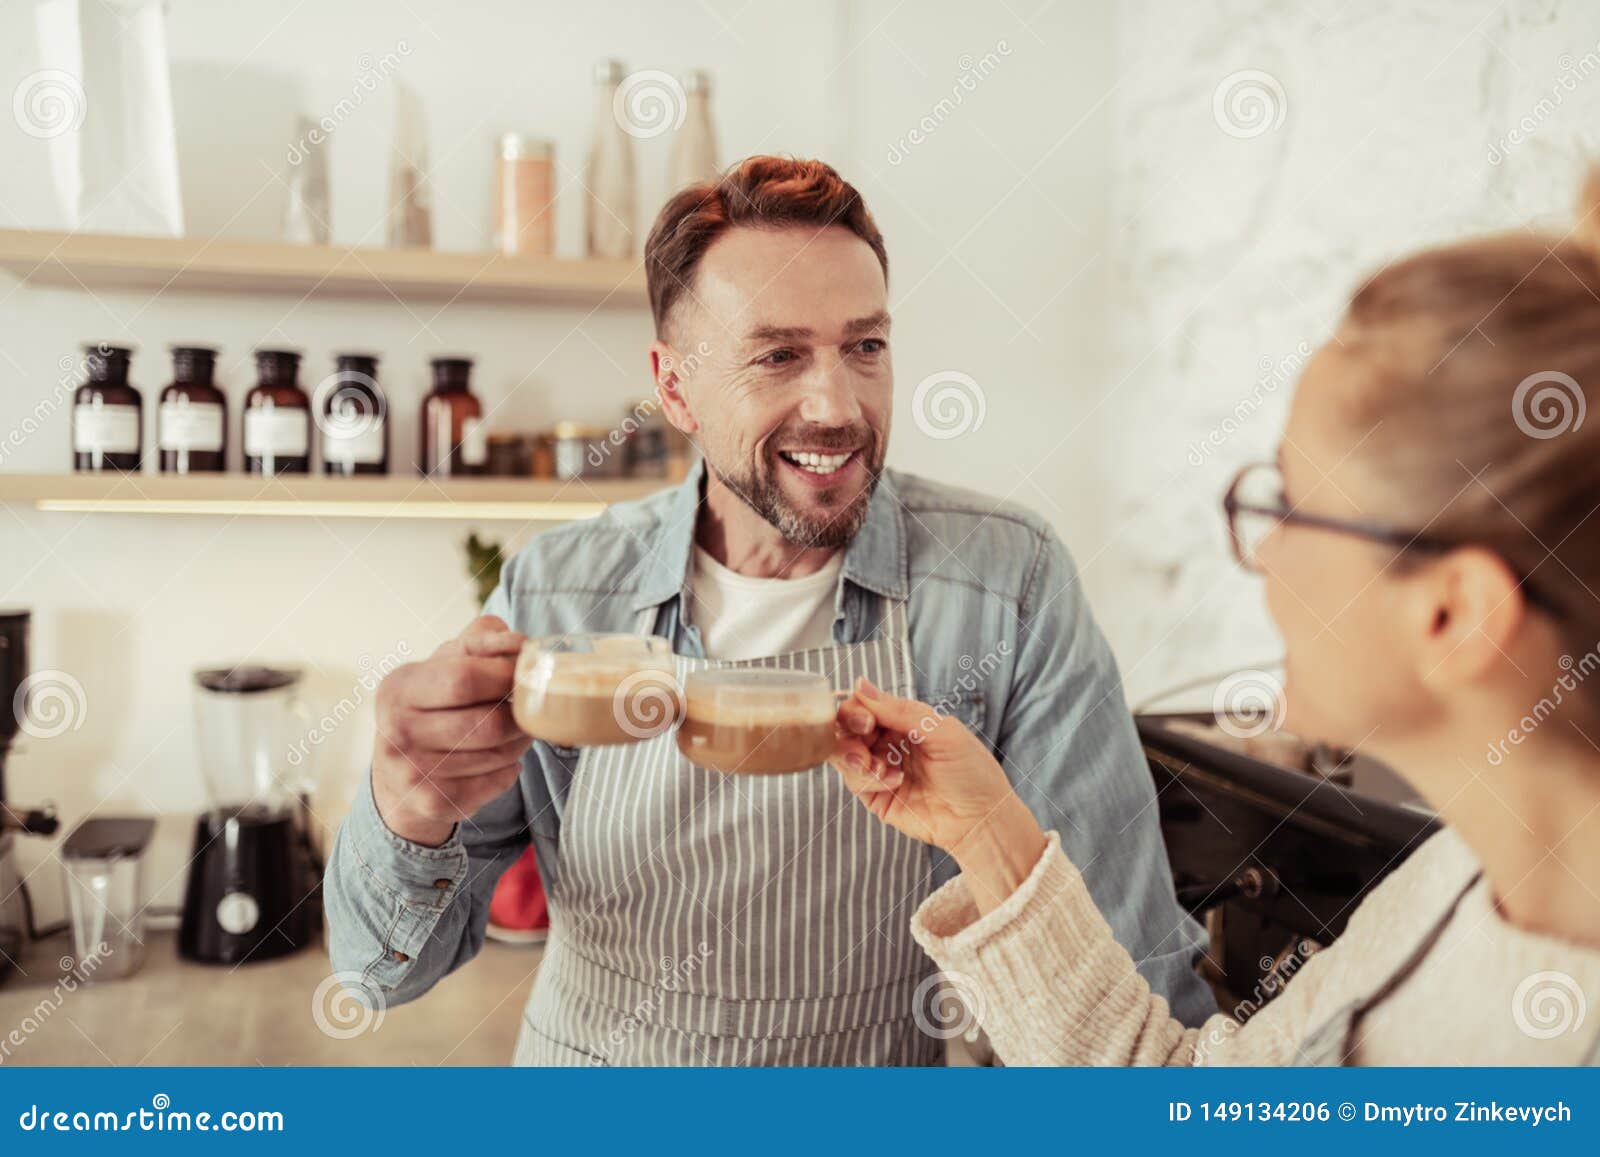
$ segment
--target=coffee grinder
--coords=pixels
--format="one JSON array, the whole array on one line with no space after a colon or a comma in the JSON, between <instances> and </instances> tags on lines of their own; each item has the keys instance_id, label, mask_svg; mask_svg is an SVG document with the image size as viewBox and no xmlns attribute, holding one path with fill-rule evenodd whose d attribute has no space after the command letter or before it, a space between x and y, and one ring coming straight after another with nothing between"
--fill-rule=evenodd
<instances>
[{"instance_id":1,"label":"coffee grinder","mask_svg":"<svg viewBox=\"0 0 1600 1157\"><path fill-rule=\"evenodd\" d=\"M290 669L239 666L194 672L197 736L201 770L210 793L211 805L198 821L180 927L179 950L185 958L202 963L233 964L284 956L311 944L321 925L320 887L321 867L310 828L308 794L296 767L307 753L311 721L296 695L301 673Z\"/></svg>"},{"instance_id":2,"label":"coffee grinder","mask_svg":"<svg viewBox=\"0 0 1600 1157\"><path fill-rule=\"evenodd\" d=\"M34 936L32 907L15 858L15 841L20 834L50 836L58 829L53 807L22 809L8 804L5 783L5 763L12 744L27 721L29 612L24 610L0 610L0 701L0 985L7 980L11 972L18 969L28 940Z\"/></svg>"}]
</instances>

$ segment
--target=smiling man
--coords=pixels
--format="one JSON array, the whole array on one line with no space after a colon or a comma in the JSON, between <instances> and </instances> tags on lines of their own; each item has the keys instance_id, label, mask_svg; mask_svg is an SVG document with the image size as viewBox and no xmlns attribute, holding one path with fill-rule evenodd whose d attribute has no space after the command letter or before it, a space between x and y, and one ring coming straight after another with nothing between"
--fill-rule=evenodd
<instances>
[{"instance_id":1,"label":"smiling man","mask_svg":"<svg viewBox=\"0 0 1600 1157\"><path fill-rule=\"evenodd\" d=\"M381 686L370 792L361 793L335 844L326 880L333 960L392 1002L414 998L481 948L493 884L532 840L551 900L551 937L523 1017L516 1059L527 1064L931 1064L942 1060L944 1029L930 1003L933 967L909 936L910 912L955 870L948 856L874 822L827 768L786 776L726 776L689 765L667 736L624 747L557 749L519 733L506 704L515 652L526 636L604 630L655 634L671 640L680 676L708 667L756 666L819 673L843 691L859 676L936 704L986 738L1044 827L1057 829L1117 936L1182 1019L1195 1023L1214 1006L1192 967L1204 937L1175 903L1152 792L1110 651L1088 612L1065 548L1039 517L1003 503L884 468L894 398L885 243L856 190L823 163L759 156L675 196L660 213L645 250L656 336L649 357L666 416L701 448L704 464L678 489L539 536L506 567L487 613L427 661L396 670Z\"/></svg>"}]
</instances>

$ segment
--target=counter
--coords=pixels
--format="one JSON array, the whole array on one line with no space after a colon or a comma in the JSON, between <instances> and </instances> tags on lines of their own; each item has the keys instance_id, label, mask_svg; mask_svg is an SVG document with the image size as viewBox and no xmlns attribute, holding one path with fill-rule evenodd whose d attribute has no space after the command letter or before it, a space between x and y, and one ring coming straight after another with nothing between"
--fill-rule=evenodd
<instances>
[{"instance_id":1,"label":"counter","mask_svg":"<svg viewBox=\"0 0 1600 1157\"><path fill-rule=\"evenodd\" d=\"M347 997L341 1007L353 1017L340 1019L329 984L319 1010L313 1000L332 971L324 950L318 945L289 957L231 968L192 964L177 957L175 932L153 932L142 969L129 978L64 988L59 962L71 949L64 933L32 945L23 963L26 975L12 974L0 989L0 1065L232 1066L503 1065L510 1060L522 1009L541 955L540 949L488 943L478 957L417 1002L384 1010L381 1020L366 1014L367 1029L340 1039L360 1027L362 1012Z\"/></svg>"}]
</instances>

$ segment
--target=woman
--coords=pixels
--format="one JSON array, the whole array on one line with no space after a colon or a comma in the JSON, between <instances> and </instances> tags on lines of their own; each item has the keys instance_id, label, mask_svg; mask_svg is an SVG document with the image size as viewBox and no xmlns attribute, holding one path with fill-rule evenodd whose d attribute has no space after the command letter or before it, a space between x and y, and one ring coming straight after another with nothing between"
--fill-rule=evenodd
<instances>
[{"instance_id":1,"label":"woman","mask_svg":"<svg viewBox=\"0 0 1600 1157\"><path fill-rule=\"evenodd\" d=\"M864 684L840 709L841 741L834 762L863 803L881 820L950 851L963 873L927 900L913 919L916 938L966 993L1007 1064L1600 1064L1600 677L1600 584L1600 420L1582 421L1590 392L1600 401L1600 184L1592 177L1579 226L1564 238L1515 233L1423 252L1382 270L1357 292L1333 339L1305 367L1276 462L1241 472L1224 503L1238 559L1264 576L1266 600L1286 645L1286 729L1365 750L1399 768L1447 824L1368 896L1334 946L1308 960L1280 996L1242 1026L1222 1015L1192 1030L1173 1020L1116 942L1054 835L1046 837L982 742L953 720Z\"/></svg>"}]
</instances>

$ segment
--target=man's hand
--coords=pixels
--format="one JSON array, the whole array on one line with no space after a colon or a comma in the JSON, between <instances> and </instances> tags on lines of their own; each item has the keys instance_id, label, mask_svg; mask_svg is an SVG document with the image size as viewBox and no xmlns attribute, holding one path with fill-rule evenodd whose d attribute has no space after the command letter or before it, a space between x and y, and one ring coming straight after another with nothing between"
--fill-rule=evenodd
<instances>
[{"instance_id":1,"label":"man's hand","mask_svg":"<svg viewBox=\"0 0 1600 1157\"><path fill-rule=\"evenodd\" d=\"M517 728L507 699L512 690L516 657L525 639L496 616L481 616L426 660L398 667L380 683L377 698L377 736L372 767L372 790L381 818L394 834L429 847L443 844L457 825L515 784L531 738Z\"/></svg>"}]
</instances>

